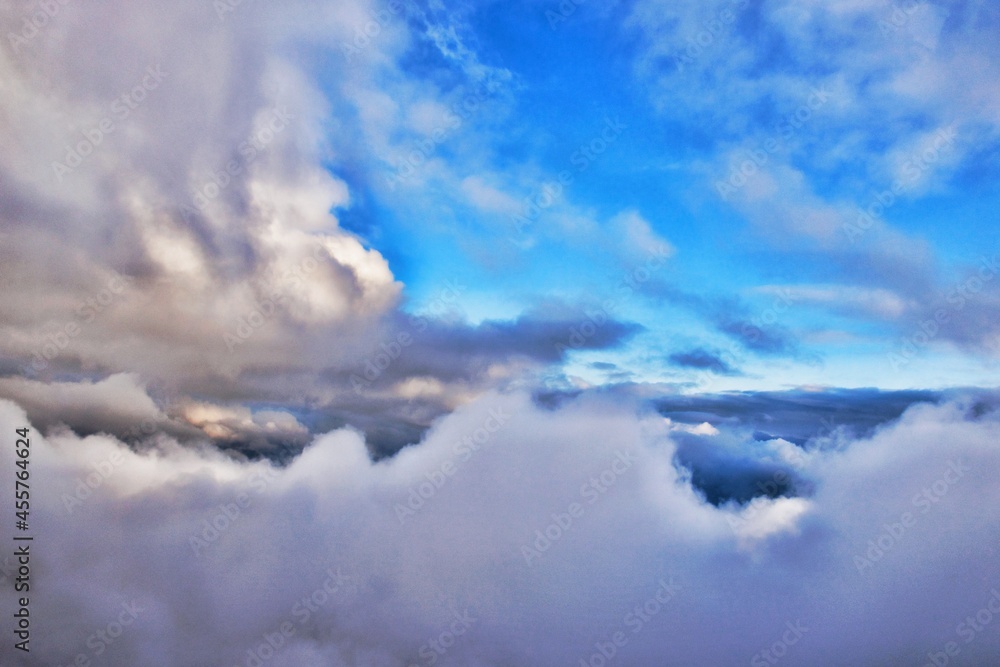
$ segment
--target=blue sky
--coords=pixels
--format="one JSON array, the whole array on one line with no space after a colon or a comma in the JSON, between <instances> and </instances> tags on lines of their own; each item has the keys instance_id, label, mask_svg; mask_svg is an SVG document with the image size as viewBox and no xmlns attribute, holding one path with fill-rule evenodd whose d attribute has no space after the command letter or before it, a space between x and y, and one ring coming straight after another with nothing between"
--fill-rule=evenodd
<instances>
[{"instance_id":1,"label":"blue sky","mask_svg":"<svg viewBox=\"0 0 1000 667\"><path fill-rule=\"evenodd\" d=\"M501 82L476 111L429 152L434 168L421 167L393 193L377 185L428 133L403 130L392 157L372 160L363 213L347 210L342 217L390 261L414 312L433 299L442 281L458 278L468 286L460 305L471 322L511 318L553 298L576 304L612 293L618 273L634 268L615 216L633 214L653 238L676 249L669 263L622 307L619 317L641 324L645 331L617 349L574 356L564 371L594 384L605 380L586 364L597 359L612 362L642 381L704 381L662 361L683 346L725 353L742 375L712 379L714 386L769 388L803 384L902 387L986 384L995 368L995 336L956 315L911 362L894 368L888 356L980 261L998 252L991 211L996 203L997 138L988 107L991 65L962 45L968 35L985 35L996 28L995 10L975 3L918 6L891 31L892 9L875 3L849 9L722 3L701 7L679 3L666 10L641 1L601 8L585 4L552 26L546 16L557 4L521 2L415 10L409 19L419 34L393 77L415 78L443 100L460 100L486 81ZM794 291L774 323L791 342L784 353L762 356L717 331L706 315L663 294L674 290L741 309L746 318L766 318L780 286ZM875 229L865 230L854 244L843 227L905 175L904 186ZM511 222L566 169L573 182L518 235ZM778 146L742 187L723 200L718 186L773 138ZM598 136L609 118L625 127L596 159L573 163L573 154ZM942 97L950 83L934 79L947 64L966 61L983 67L963 72L966 99ZM444 59L418 32L424 20L462 44L461 55ZM919 161L936 132L956 129L955 140ZM681 70L676 59L697 38L710 43ZM989 289L975 305L995 313L996 293ZM721 32L713 22L734 11ZM795 128L784 122L800 113Z\"/></svg>"},{"instance_id":2,"label":"blue sky","mask_svg":"<svg viewBox=\"0 0 1000 667\"><path fill-rule=\"evenodd\" d=\"M0 644L0 664L44 664L297 666L704 665L840 665L998 664L1000 469L1000 245L995 223L1000 197L1000 7L985 0L281 0L108 0L98 3L35 0L4 4L0 22L0 432L30 438L32 561L32 654ZM28 448L0 446L0 484L12 489ZM120 624L123 604L139 615L97 654L96 637ZM657 609L640 634L631 609ZM0 583L14 576L14 557L0 559ZM25 604L4 584L0 607Z\"/></svg>"},{"instance_id":3,"label":"blue sky","mask_svg":"<svg viewBox=\"0 0 1000 667\"><path fill-rule=\"evenodd\" d=\"M203 430L219 416L278 407L312 423L382 432L389 451L414 441L438 417L488 391L528 387L544 391L633 384L655 393L834 388L932 389L994 385L1000 349L1000 251L993 218L998 202L998 10L984 1L895 5L885 0L562 3L352 0L278 8L248 3L150 12L144 5L129 11L130 28L97 54L82 47L96 20L69 9L32 34L15 15L2 63L12 80L3 139L5 280L25 287L6 296L0 371L35 382L100 382L125 372L157 387ZM117 275L130 285L92 320L80 321L76 305L103 293ZM181 35L197 35L216 55L209 64L195 59ZM402 337L411 342L382 369L373 367ZM113 112L124 97L134 108L123 118ZM162 78L144 85L149 68L161 68Z\"/></svg>"}]
</instances>

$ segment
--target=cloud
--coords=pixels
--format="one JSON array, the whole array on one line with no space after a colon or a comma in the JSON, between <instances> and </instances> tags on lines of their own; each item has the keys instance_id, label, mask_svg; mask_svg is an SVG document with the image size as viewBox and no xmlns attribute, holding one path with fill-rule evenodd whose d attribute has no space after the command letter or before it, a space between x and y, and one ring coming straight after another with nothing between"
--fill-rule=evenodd
<instances>
[{"instance_id":1,"label":"cloud","mask_svg":"<svg viewBox=\"0 0 1000 667\"><path fill-rule=\"evenodd\" d=\"M781 640L789 622L801 630L782 661L790 665L876 665L902 659L915 664L955 640L967 661L983 661L1000 649L993 632L975 633L968 643L954 629L988 603L1000 574L984 535L997 532L997 489L990 473L999 464L997 396L983 392L915 407L869 436L783 460L792 445L771 441L743 451L745 466L782 466L810 484L809 494L717 506L706 502L677 458L677 434L663 418L594 394L581 395L553 411L536 408L524 394L487 395L437 422L420 447L406 449L391 460L372 464L361 436L347 429L321 436L285 468L235 461L212 451L178 447L165 435L134 452L106 436L32 435L32 476L46 491L32 496L33 570L31 662L5 642L0 651L10 665L65 664L81 653L110 665L243 664L261 650L271 665L392 665L435 664L572 664L597 652L620 629L628 640L616 650L623 664L651 664L668 652L687 664L747 663ZM22 410L6 402L0 409L0 424L7 433L28 423ZM130 621L110 643L96 638L120 617ZM861 605L884 612L862 619L854 611ZM13 449L3 448L4 470L12 471ZM3 587L4 608L13 608L12 588Z\"/></svg>"},{"instance_id":2,"label":"cloud","mask_svg":"<svg viewBox=\"0 0 1000 667\"><path fill-rule=\"evenodd\" d=\"M702 348L698 348L683 352L679 352L669 355L668 361L677 367L704 370L721 375L735 375L739 373L716 353Z\"/></svg>"},{"instance_id":3,"label":"cloud","mask_svg":"<svg viewBox=\"0 0 1000 667\"><path fill-rule=\"evenodd\" d=\"M57 379L46 368L34 378L0 377L0 395L22 403L40 429L66 426L83 435L103 432L131 440L145 435L136 425L148 424L185 441L208 437L223 449L281 461L301 451L312 431L351 425L364 431L375 456L387 456L418 440L434 419L494 386L519 382L524 374L565 360L572 351L615 349L642 329L636 324L608 318L595 322L584 309L552 302L545 311L529 312L512 321L488 320L475 325L443 315L397 316L380 322L379 338L357 346L354 358L332 362L318 368L305 368L303 361L245 372L234 378L200 374L174 380L180 392L151 391L139 374L113 374L101 380ZM260 349L254 336L244 341L248 354ZM296 386L287 385L292 376Z\"/></svg>"},{"instance_id":4,"label":"cloud","mask_svg":"<svg viewBox=\"0 0 1000 667\"><path fill-rule=\"evenodd\" d=\"M873 388L849 389L815 387L773 392L738 391L715 394L659 396L652 399L659 412L675 421L687 424L697 424L708 421L712 426L744 430L756 440L765 441L779 438L802 446L812 439L845 436L850 439L870 436L877 427L895 420L915 403L937 403L953 395L946 392L925 390L885 391Z\"/></svg>"},{"instance_id":5,"label":"cloud","mask_svg":"<svg viewBox=\"0 0 1000 667\"><path fill-rule=\"evenodd\" d=\"M770 306L765 306L755 310L751 304L739 298L730 296L722 297L705 296L685 291L670 285L660 284L655 287L655 294L670 302L684 307L696 313L718 332L724 335L742 348L763 356L796 356L800 354L798 340L791 330L781 322L790 302L779 295Z\"/></svg>"},{"instance_id":6,"label":"cloud","mask_svg":"<svg viewBox=\"0 0 1000 667\"><path fill-rule=\"evenodd\" d=\"M651 103L663 119L683 127L702 158L692 166L702 176L707 198L728 204L750 224L755 233L807 273L799 287L811 302L866 323L893 315L909 333L922 310L948 290L948 276L979 259L938 256L928 239L910 224L913 205L934 196L952 196L970 184L971 174L987 172L982 146L997 146L996 58L986 65L983 53L995 53L996 14L984 13L979 3L911 3L905 7L887 2L757 3L729 0L704 3L645 0L632 6L622 29L640 44L633 73L648 89ZM953 333L941 332L940 337L977 354L995 355L996 327L977 314ZM823 298L817 292L835 282L846 299ZM815 264L801 264L802 258L815 258Z\"/></svg>"},{"instance_id":7,"label":"cloud","mask_svg":"<svg viewBox=\"0 0 1000 667\"><path fill-rule=\"evenodd\" d=\"M1000 570L987 536L997 534L998 393L986 390L891 392L805 387L783 392L686 395L667 385L632 383L595 387L561 367L577 360L612 384L644 375L625 366L645 352L621 349L641 333L669 329L644 300L658 298L699 317L709 335L670 348L668 363L710 375L736 375L748 354L769 368L815 358L800 346L798 304L895 330L904 359L941 342L992 354L999 349L995 258L948 265L903 217L908 204L990 174L997 120L995 13L976 3L898 11L885 2L638 2L595 9L604 20L625 16L635 80L618 84L646 93L657 115L618 106L622 98L597 75L584 77L605 92L582 105L544 91L562 73L543 59L517 72L503 64L505 29L482 33L483 8L461 3L268 3L114 1L96 10L56 2L0 17L0 181L0 374L0 429L31 428L32 655L0 645L3 664L216 665L439 665L660 664L761 664L780 650L786 665L918 664L958 638L964 660L986 663L1000 650L995 633L954 631L1000 588ZM682 165L791 262L768 269L766 286L747 289L741 270L711 272L716 296L683 290L657 273L675 252L663 231L696 248L702 232L682 229L668 197L641 194L652 165ZM0 557L0 596L5 609L18 606L10 555ZM443 265L456 274L428 310L403 293L426 295ZM640 148L666 129L676 153L645 162ZM504 315L461 312L467 281L478 305L515 303ZM10 489L16 448L0 447L1 470ZM520 279L495 288L478 271L484 268ZM712 261L669 268L705 279ZM617 55L599 74L621 76ZM544 31L544 9L528 5ZM38 10L52 15L31 31Z\"/></svg>"},{"instance_id":8,"label":"cloud","mask_svg":"<svg viewBox=\"0 0 1000 667\"><path fill-rule=\"evenodd\" d=\"M234 376L253 367L292 364L285 342L304 327L349 341L363 337L369 323L395 308L401 290L383 257L340 228L333 210L350 205L345 183L321 168L327 147L320 136L329 105L315 85L278 53L278 44L317 37L316 26L325 24L333 38L347 33L362 3L318 11L298 30L263 6L244 6L220 19L210 4L184 3L166 8L153 3L119 4L94 14L63 7L46 34L0 56L0 67L18 95L4 97L4 156L0 164L18 205L0 211L5 237L4 279L23 286L4 295L2 309L19 316L5 319L4 354L32 364L35 372L51 369L105 373L133 371L164 379ZM191 42L212 50L211 65L190 51ZM111 16L127 22L128 30L107 31ZM41 273L32 269L42 264L58 267ZM300 17L304 6L285 8ZM225 37L217 30L227 20ZM252 334L256 345L242 344ZM89 47L99 38L102 50Z\"/></svg>"},{"instance_id":9,"label":"cloud","mask_svg":"<svg viewBox=\"0 0 1000 667\"><path fill-rule=\"evenodd\" d=\"M668 241L656 233L649 222L636 210L626 210L613 217L608 224L609 242L611 247L619 247L624 264L631 266L645 260L653 250L664 259L673 255L676 251Z\"/></svg>"},{"instance_id":10,"label":"cloud","mask_svg":"<svg viewBox=\"0 0 1000 667\"><path fill-rule=\"evenodd\" d=\"M842 312L866 315L875 319L893 321L907 311L912 305L905 302L900 296L889 290L826 285L802 286L787 285L789 286L763 286L757 289L763 294L787 294L792 301L824 305Z\"/></svg>"},{"instance_id":11,"label":"cloud","mask_svg":"<svg viewBox=\"0 0 1000 667\"><path fill-rule=\"evenodd\" d=\"M228 449L279 456L302 447L305 428L361 427L382 455L416 441L435 417L524 371L563 361L567 350L613 348L639 330L634 324L610 320L578 341L572 327L589 322L581 310L558 306L559 316L531 312L469 325L439 312L423 318L420 334L405 311L401 284L383 254L340 224L343 217L374 196L383 204L392 199L374 177L444 126L447 136L431 147L414 185L441 176L477 206L511 212L507 184L434 162L446 150L479 152L484 142L471 140L473 126L501 114L515 85L511 72L480 59L466 16L433 4L385 7L361 0L321 6L294 2L278 8L256 3L115 3L94 14L63 4L40 33L0 49L0 69L9 91L0 102L6 121L0 131L0 175L7 184L0 206L2 279L19 287L0 294L0 395L23 402L43 429L60 422L85 435L101 431L125 437L120 420L135 420L124 404L115 410L105 394L124 390L150 414L168 420L174 438L208 435ZM370 382L364 372L403 333L413 344ZM338 50L318 75L310 54L319 45ZM442 77L419 76L409 71L414 50ZM21 13L0 20L4 35L22 33ZM631 225L639 241L654 238L638 217ZM193 43L213 54L209 64L190 50ZM167 387L153 400L145 387ZM365 380L362 392L350 379L357 374Z\"/></svg>"},{"instance_id":12,"label":"cloud","mask_svg":"<svg viewBox=\"0 0 1000 667\"><path fill-rule=\"evenodd\" d=\"M144 422L155 423L164 419L164 415L134 375L120 374L95 383L83 382L65 382L43 383L23 378L11 377L0 379L0 392L23 406L32 421L37 427L45 429L61 424L71 426L79 432L88 434L102 432L123 436L128 429Z\"/></svg>"}]
</instances>

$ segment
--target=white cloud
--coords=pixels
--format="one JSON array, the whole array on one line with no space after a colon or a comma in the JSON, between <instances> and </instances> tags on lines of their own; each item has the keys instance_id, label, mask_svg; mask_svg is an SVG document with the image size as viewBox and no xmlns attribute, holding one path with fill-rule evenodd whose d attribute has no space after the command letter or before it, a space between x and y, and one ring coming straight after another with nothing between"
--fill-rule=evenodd
<instances>
[{"instance_id":1,"label":"white cloud","mask_svg":"<svg viewBox=\"0 0 1000 667\"><path fill-rule=\"evenodd\" d=\"M475 621L436 664L570 664L589 655L634 606L650 598L662 579L677 582L681 591L620 651L621 664L651 664L667 652L689 665L746 663L790 620L800 619L810 632L785 658L786 665L879 665L903 655L915 661L953 639L955 626L985 603L1000 577L989 537L1000 527L1000 498L991 473L1000 463L996 411L971 417L969 401L913 408L897 424L834 451L814 453L798 464L816 488L811 497L778 499L738 512L705 504L672 462L674 450L664 419L635 417L632 408L587 395L556 410L544 410L517 395L488 395L441 420L422 444L382 463L371 463L362 437L350 430L321 436L285 469L228 460L219 454L176 447L165 437L143 453L131 452L107 437L32 436L32 475L42 490L33 495L33 529L39 537L32 575L50 582L32 597L37 659L58 665L87 650L86 637L111 621L122 603L135 599L144 611L102 658L109 665L237 664L284 621L296 631L268 662L274 665L425 665L421 650L466 610ZM115 469L68 515L61 500L100 462L115 457ZM1000 649L994 633L983 633L961 650L973 662ZM295 603L323 588L333 589L302 623ZM6 432L26 423L20 409L4 403L0 423ZM540 558L527 565L521 547L533 544L548 531ZM882 546L859 571L858 562L880 538ZM855 610L862 607L886 612L861 620ZM3 448L4 470L13 470L11 448ZM397 505L417 506L401 523ZM331 578L339 568L346 584L337 587ZM19 665L8 642L0 652Z\"/></svg>"}]
</instances>

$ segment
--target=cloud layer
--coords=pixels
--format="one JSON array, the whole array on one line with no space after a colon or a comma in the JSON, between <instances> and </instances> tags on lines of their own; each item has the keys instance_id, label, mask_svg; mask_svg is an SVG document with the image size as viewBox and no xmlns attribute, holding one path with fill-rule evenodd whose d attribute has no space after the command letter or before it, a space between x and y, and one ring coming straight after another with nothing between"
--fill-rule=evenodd
<instances>
[{"instance_id":1,"label":"cloud layer","mask_svg":"<svg viewBox=\"0 0 1000 667\"><path fill-rule=\"evenodd\" d=\"M868 438L802 449L780 440L745 449L742 474L784 470L809 484L807 491L715 506L706 502L678 457L678 436L691 433L637 406L587 393L553 411L539 408L525 394L490 394L438 421L421 445L374 464L357 432L342 430L319 437L285 469L227 459L212 449L179 448L168 435L154 436L133 451L108 436L79 437L67 432L32 439L36 586L31 597L37 643L28 661L4 643L4 662L13 665L68 665L79 653L109 665L257 665L246 651L265 654L267 665L449 665L576 664L613 649L619 664L744 664L778 654L785 665L920 664L953 640L968 664L983 664L1000 649L991 625L974 632L962 623L986 606L1000 581L992 535L1000 526L994 470L1000 462L996 395L965 396L941 405L919 404ZM0 411L4 432L27 424L20 408L7 402ZM699 437L738 439L741 431L699 430ZM3 593L5 608L13 596L9 575ZM4 449L4 470L12 470L12 452Z\"/></svg>"},{"instance_id":2,"label":"cloud layer","mask_svg":"<svg viewBox=\"0 0 1000 667\"><path fill-rule=\"evenodd\" d=\"M32 427L32 654L0 644L3 665L299 666L530 665L940 665L940 655L982 665L998 662L1000 395L993 389L945 389L982 383L1000 348L1000 256L989 245L998 122L997 10L982 2L936 3L640 0L599 6L537 2L282 2L112 0L98 8L63 2L1 3L0 69L0 433ZM0 602L15 608L15 560L0 555ZM678 392L756 383L781 391ZM0 474L13 487L14 450L2 446ZM917 390L848 389L880 383Z\"/></svg>"}]
</instances>

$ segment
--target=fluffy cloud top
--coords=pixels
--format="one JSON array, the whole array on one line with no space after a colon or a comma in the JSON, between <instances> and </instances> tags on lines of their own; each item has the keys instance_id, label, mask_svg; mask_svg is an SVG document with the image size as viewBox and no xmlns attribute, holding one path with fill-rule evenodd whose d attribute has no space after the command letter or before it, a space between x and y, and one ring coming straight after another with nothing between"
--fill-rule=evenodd
<instances>
[{"instance_id":1,"label":"fluffy cloud top","mask_svg":"<svg viewBox=\"0 0 1000 667\"><path fill-rule=\"evenodd\" d=\"M133 374L137 386L154 385L160 410L198 415L183 419L228 445L259 452L302 448L302 431L291 411L310 412L321 428L351 424L364 429L377 450L388 454L417 439L434 417L524 371L566 359L571 331L587 316L572 305L473 324L452 315L465 288L461 276L440 286L433 313L420 318L403 313L402 287L383 255L340 221L371 188L347 181L373 155L403 153L461 93L458 87L502 80L510 73L484 65L461 41L461 29L439 8L385 7L360 0L317 7L312 4L119 3L92 10L57 3L51 17L40 4L0 19L6 42L0 52L4 94L0 96L0 173L6 185L0 204L0 277L9 288L0 293L0 395L25 402L42 427L62 421L85 433L103 430L121 434L120 424L106 410L80 414L105 399L116 375ZM425 46L441 56L436 66L458 78L452 88L414 81L399 64L409 49ZM613 320L575 348L613 348L639 328ZM332 42L342 48L328 68L333 84L316 75L312 50ZM286 412L293 426L261 434L250 412ZM359 157L353 117L367 129L366 156ZM208 403L233 414L189 407ZM382 101L393 106L384 118L378 112Z\"/></svg>"},{"instance_id":2,"label":"fluffy cloud top","mask_svg":"<svg viewBox=\"0 0 1000 667\"><path fill-rule=\"evenodd\" d=\"M1000 464L996 396L962 397L942 405L918 405L872 436L831 447L771 444L756 450L744 469L770 464L810 482L807 493L709 505L679 461L676 434L668 420L620 402L587 393L554 410L541 409L522 393L487 395L437 422L421 445L373 464L357 431L341 430L319 437L286 468L227 459L211 449L180 448L168 436L156 436L134 451L106 436L32 436L34 559L32 605L36 641L29 659L3 644L5 665L65 665L81 655L108 665L244 665L262 659L268 665L422 665L601 664L593 655L614 650L618 664L745 664L832 665L923 664L953 641L968 664L986 664L1000 649L986 610L1000 583L994 545L982 537L1000 528L998 493L992 471ZM4 433L28 424L22 410L7 402L0 410ZM9 580L3 591L5 609L15 596ZM11 450L3 449L4 471L13 470Z\"/></svg>"}]
</instances>

